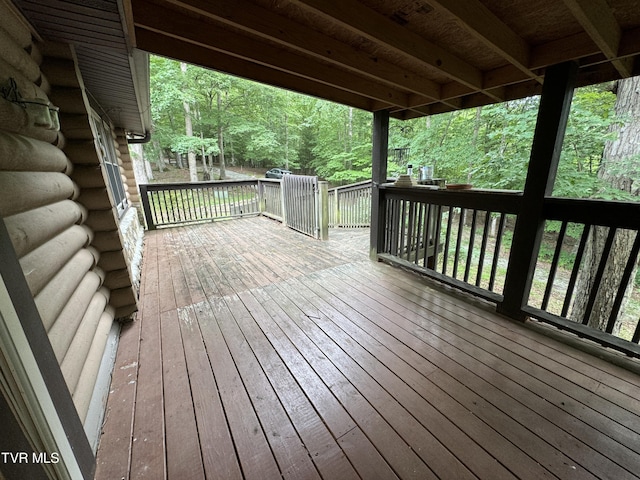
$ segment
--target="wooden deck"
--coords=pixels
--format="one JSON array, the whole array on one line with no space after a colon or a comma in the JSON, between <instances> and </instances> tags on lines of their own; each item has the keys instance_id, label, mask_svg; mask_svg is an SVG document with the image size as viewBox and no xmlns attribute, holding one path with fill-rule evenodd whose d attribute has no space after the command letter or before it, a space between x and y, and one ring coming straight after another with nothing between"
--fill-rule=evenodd
<instances>
[{"instance_id":1,"label":"wooden deck","mask_svg":"<svg viewBox=\"0 0 640 480\"><path fill-rule=\"evenodd\" d=\"M479 303L429 287L424 279L367 259L368 234L332 231L332 241L320 242L290 231L263 217L157 231L146 234L140 310L137 321L123 329L97 464L96 479L345 479L504 479L509 478L628 479L640 476L640 376L565 345L524 326L503 319Z\"/></svg>"}]
</instances>

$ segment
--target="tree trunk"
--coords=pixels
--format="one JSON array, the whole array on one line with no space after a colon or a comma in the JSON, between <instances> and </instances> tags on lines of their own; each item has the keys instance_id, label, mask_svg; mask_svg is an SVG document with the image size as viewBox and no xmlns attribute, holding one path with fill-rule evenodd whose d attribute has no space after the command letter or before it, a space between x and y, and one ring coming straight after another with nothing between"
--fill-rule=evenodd
<instances>
[{"instance_id":1,"label":"tree trunk","mask_svg":"<svg viewBox=\"0 0 640 480\"><path fill-rule=\"evenodd\" d=\"M217 98L218 118L218 136L219 158L219 174L220 180L224 180L226 177L226 169L224 153L223 123L222 122L222 109L221 92L218 92Z\"/></svg>"},{"instance_id":2,"label":"tree trunk","mask_svg":"<svg viewBox=\"0 0 640 480\"><path fill-rule=\"evenodd\" d=\"M143 148L141 144L130 144L129 147L131 153L131 157L133 166L134 175L137 184L145 184L149 183L149 179L145 165L146 159L145 161Z\"/></svg>"},{"instance_id":3,"label":"tree trunk","mask_svg":"<svg viewBox=\"0 0 640 480\"><path fill-rule=\"evenodd\" d=\"M640 167L640 77L619 80L615 109L616 117L625 124L614 124L610 129L617 134L615 139L605 143L603 156L597 175L612 187L637 197L640 192L640 185L634 182L634 172L638 172ZM604 330L606 326L626 264L630 256L631 248L636 236L635 232L620 229L616 234L607 262L604 274L588 324L592 327ZM608 227L594 227L589 237L581 272L578 282L571 317L577 321L582 321L595 275L601 258L604 244L608 234ZM627 289L620 313L622 313L633 288L634 273ZM619 333L621 314L613 330L614 335Z\"/></svg>"},{"instance_id":4,"label":"tree trunk","mask_svg":"<svg viewBox=\"0 0 640 480\"><path fill-rule=\"evenodd\" d=\"M182 156L180 152L175 152L175 156L177 168L184 169L184 164L182 158Z\"/></svg>"},{"instance_id":5,"label":"tree trunk","mask_svg":"<svg viewBox=\"0 0 640 480\"><path fill-rule=\"evenodd\" d=\"M154 144L155 148L159 153L158 155L157 162L158 169L160 173L164 172L165 164L164 153L158 141L154 140Z\"/></svg>"},{"instance_id":6,"label":"tree trunk","mask_svg":"<svg viewBox=\"0 0 640 480\"><path fill-rule=\"evenodd\" d=\"M474 124L474 129L472 139L472 144L474 152L476 151L479 132L481 124L481 118L482 106L476 108L476 112ZM468 168L467 177L467 182L469 185L472 181L472 173L474 166L475 154L469 156Z\"/></svg>"},{"instance_id":7,"label":"tree trunk","mask_svg":"<svg viewBox=\"0 0 640 480\"><path fill-rule=\"evenodd\" d=\"M188 160L190 179L191 182L195 182L198 181L197 164L195 152L190 149L188 152ZM191 116L190 107L187 101L183 99L183 106L185 114L185 128L187 136L192 137L193 135L193 131L192 120ZM186 76L187 67L187 63L180 63L181 69L184 76Z\"/></svg>"}]
</instances>

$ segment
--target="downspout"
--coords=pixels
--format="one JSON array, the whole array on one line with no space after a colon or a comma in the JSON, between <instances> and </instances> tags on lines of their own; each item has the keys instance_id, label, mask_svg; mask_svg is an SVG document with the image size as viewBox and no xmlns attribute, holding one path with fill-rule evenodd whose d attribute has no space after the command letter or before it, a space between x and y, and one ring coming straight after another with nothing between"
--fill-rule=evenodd
<instances>
[{"instance_id":1,"label":"downspout","mask_svg":"<svg viewBox=\"0 0 640 480\"><path fill-rule=\"evenodd\" d=\"M144 135L145 136L140 137L140 136L132 138L128 138L127 141L128 144L143 144L148 143L151 139L151 133L150 131L146 131Z\"/></svg>"}]
</instances>

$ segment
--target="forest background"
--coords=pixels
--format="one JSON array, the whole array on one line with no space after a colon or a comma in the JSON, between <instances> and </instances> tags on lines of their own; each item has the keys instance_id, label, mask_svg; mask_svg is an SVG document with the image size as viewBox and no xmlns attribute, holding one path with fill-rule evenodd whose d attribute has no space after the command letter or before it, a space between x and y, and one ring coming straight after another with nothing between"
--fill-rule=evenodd
<instances>
[{"instance_id":1,"label":"forest background","mask_svg":"<svg viewBox=\"0 0 640 480\"><path fill-rule=\"evenodd\" d=\"M230 166L266 169L280 167L299 173L316 175L336 186L371 178L371 113L264 85L159 57L151 57L151 100L154 129L153 142L145 147L145 158L162 170L169 161L188 169L188 152L192 151L201 173L222 162L221 174ZM389 176L405 173L407 164L434 166L435 175L451 182L473 183L476 187L510 189L523 189L537 112L539 97L531 98L404 121L392 120L390 128ZM624 121L613 116L615 98L611 83L578 89L574 98L554 195L584 198L623 198L625 193L598 179L597 173L605 141L611 137L609 130L613 122Z\"/></svg>"},{"instance_id":2,"label":"forest background","mask_svg":"<svg viewBox=\"0 0 640 480\"><path fill-rule=\"evenodd\" d=\"M151 143L145 145L144 157L161 172L167 168L189 173L189 181L225 179L228 166L262 176L268 168L279 167L303 174L316 175L336 186L371 179L372 119L371 113L158 57L151 57L151 102L154 127ZM432 165L436 176L450 183L469 183L481 188L523 190L538 110L539 96L405 121L390 120L388 175L393 177L406 172L408 166ZM563 197L637 201L640 187L640 77L582 88L575 91L553 194ZM597 226L591 235L573 309L579 312L586 300L593 271L597 269L606 228ZM624 232L617 234L612 256L621 258L623 262L609 261L611 265L626 262L636 232ZM611 307L606 288L597 294L604 299L592 326L602 328L598 323ZM632 323L637 320L640 309L640 297L636 294L626 315ZM567 235L576 245L580 234L579 226L570 226ZM546 235L558 234L559 222L546 222ZM630 299L634 283L640 286L640 275L636 275L626 295ZM546 242L542 243L541 259L553 254L545 251ZM576 254L572 253L561 263L571 264ZM617 279L622 273L618 267L610 276Z\"/></svg>"}]
</instances>

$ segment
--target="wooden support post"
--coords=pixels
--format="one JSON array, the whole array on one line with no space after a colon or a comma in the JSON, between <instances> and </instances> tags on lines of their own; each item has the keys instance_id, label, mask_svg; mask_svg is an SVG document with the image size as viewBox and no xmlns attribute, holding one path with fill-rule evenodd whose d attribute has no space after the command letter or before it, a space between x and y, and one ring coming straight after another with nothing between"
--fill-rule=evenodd
<instances>
[{"instance_id":1,"label":"wooden support post","mask_svg":"<svg viewBox=\"0 0 640 480\"><path fill-rule=\"evenodd\" d=\"M283 226L287 226L287 222L286 201L286 191L285 182L284 178L280 180L280 197L282 217L281 220Z\"/></svg>"},{"instance_id":2,"label":"wooden support post","mask_svg":"<svg viewBox=\"0 0 640 480\"><path fill-rule=\"evenodd\" d=\"M141 199L143 207L144 214L147 224L147 228L150 230L155 230L156 226L153 220L149 196L146 184L139 185Z\"/></svg>"},{"instance_id":3,"label":"wooden support post","mask_svg":"<svg viewBox=\"0 0 640 480\"><path fill-rule=\"evenodd\" d=\"M329 218L328 195L328 182L324 181L318 181L318 197L319 203L318 207L319 215L319 240L329 240Z\"/></svg>"},{"instance_id":4,"label":"wooden support post","mask_svg":"<svg viewBox=\"0 0 640 480\"><path fill-rule=\"evenodd\" d=\"M384 110L374 112L373 117L373 127L372 178L371 218L370 235L370 256L371 260L377 260L377 256L382 243L385 225L385 217L384 198L380 191L380 185L386 181L387 177L387 167L389 124L389 112Z\"/></svg>"},{"instance_id":5,"label":"wooden support post","mask_svg":"<svg viewBox=\"0 0 640 480\"><path fill-rule=\"evenodd\" d=\"M544 228L543 210L545 198L552 193L575 85L577 65L574 61L547 68L545 77L523 196L522 206L516 223L504 290L504 301L498 305L498 311L514 319L524 320L526 316L521 309L527 304Z\"/></svg>"}]
</instances>

